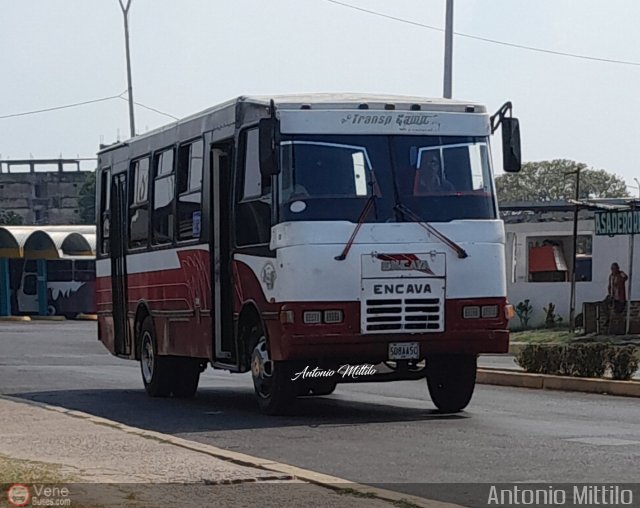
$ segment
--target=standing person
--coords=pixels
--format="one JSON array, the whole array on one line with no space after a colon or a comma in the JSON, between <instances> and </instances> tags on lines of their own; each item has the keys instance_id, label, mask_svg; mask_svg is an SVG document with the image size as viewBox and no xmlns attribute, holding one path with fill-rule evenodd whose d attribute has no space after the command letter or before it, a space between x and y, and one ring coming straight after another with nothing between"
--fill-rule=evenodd
<instances>
[{"instance_id":1,"label":"standing person","mask_svg":"<svg viewBox=\"0 0 640 508\"><path fill-rule=\"evenodd\" d=\"M618 263L614 262L611 266L611 274L609 275L608 290L608 300L612 302L614 311L620 313L624 311L626 303L626 296L625 283L629 277L624 272L620 270Z\"/></svg>"}]
</instances>

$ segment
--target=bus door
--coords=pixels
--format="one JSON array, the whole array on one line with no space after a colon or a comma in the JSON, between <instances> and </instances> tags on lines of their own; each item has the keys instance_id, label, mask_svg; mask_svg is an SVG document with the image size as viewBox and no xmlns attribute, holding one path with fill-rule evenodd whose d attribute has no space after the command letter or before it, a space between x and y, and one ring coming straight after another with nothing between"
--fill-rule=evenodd
<instances>
[{"instance_id":1,"label":"bus door","mask_svg":"<svg viewBox=\"0 0 640 508\"><path fill-rule=\"evenodd\" d=\"M215 360L220 363L236 363L237 357L234 345L232 296L231 287L230 228L230 203L231 189L230 182L233 141L213 144L211 149L210 208L210 222L211 226L210 242L212 285L214 356Z\"/></svg>"},{"instance_id":2,"label":"bus door","mask_svg":"<svg viewBox=\"0 0 640 508\"><path fill-rule=\"evenodd\" d=\"M128 202L127 197L127 173L121 173L112 176L110 200L111 198L110 242L112 293L114 332L114 354L129 355L131 350L130 332L128 322L127 274L126 265L126 235Z\"/></svg>"}]
</instances>

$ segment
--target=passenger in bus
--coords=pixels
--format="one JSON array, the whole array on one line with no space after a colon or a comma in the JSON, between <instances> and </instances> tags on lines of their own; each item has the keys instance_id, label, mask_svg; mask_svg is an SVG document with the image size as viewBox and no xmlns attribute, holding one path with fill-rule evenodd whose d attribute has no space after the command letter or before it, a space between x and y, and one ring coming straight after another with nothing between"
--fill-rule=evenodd
<instances>
[{"instance_id":1,"label":"passenger in bus","mask_svg":"<svg viewBox=\"0 0 640 508\"><path fill-rule=\"evenodd\" d=\"M443 175L441 162L439 154L434 151L429 153L422 159L420 166L416 172L414 184L414 195L418 195L445 192L451 192L456 191L454 187Z\"/></svg>"}]
</instances>

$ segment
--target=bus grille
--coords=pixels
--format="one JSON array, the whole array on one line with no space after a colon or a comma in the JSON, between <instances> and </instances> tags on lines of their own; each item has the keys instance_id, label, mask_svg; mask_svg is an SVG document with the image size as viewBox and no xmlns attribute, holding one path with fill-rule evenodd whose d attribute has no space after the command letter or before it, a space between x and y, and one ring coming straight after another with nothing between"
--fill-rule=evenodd
<instances>
[{"instance_id":1,"label":"bus grille","mask_svg":"<svg viewBox=\"0 0 640 508\"><path fill-rule=\"evenodd\" d=\"M441 299L436 298L403 298L399 299L366 299L364 322L365 331L372 333L397 332L437 332L443 330L442 309Z\"/></svg>"}]
</instances>

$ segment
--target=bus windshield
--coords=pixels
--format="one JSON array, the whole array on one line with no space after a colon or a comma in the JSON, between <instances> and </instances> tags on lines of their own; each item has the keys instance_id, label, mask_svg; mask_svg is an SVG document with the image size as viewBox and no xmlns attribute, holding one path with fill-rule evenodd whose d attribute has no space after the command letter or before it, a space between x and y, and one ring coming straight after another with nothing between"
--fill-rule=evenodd
<instances>
[{"instance_id":1,"label":"bus windshield","mask_svg":"<svg viewBox=\"0 0 640 508\"><path fill-rule=\"evenodd\" d=\"M485 137L417 136L304 135L287 137L281 144L280 221L331 220L356 221L364 205L372 194L376 195L375 205L365 220L369 222L411 221L393 208L401 203L428 222L446 222L458 219L493 219L497 217L488 144Z\"/></svg>"}]
</instances>

